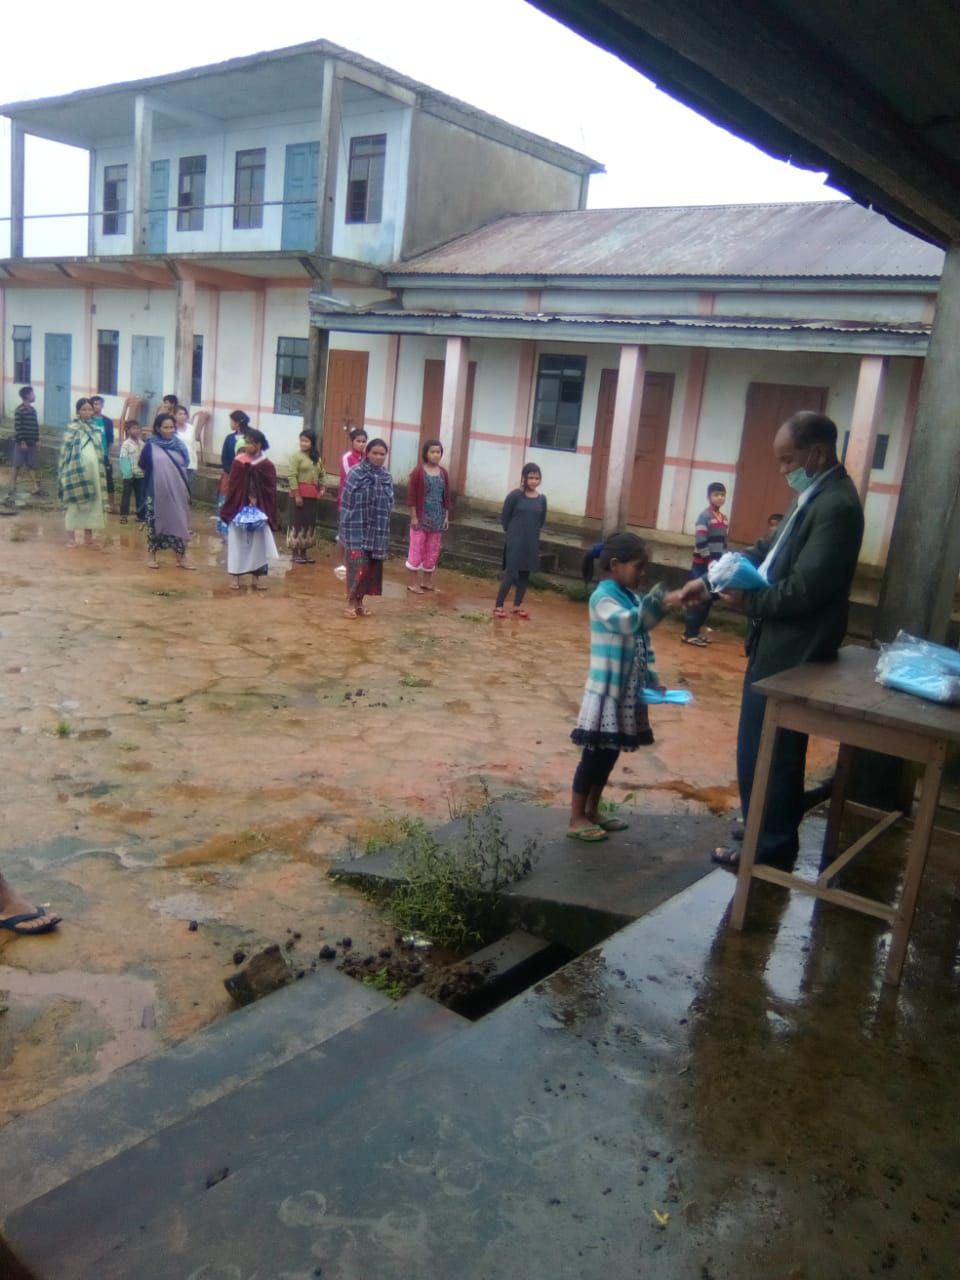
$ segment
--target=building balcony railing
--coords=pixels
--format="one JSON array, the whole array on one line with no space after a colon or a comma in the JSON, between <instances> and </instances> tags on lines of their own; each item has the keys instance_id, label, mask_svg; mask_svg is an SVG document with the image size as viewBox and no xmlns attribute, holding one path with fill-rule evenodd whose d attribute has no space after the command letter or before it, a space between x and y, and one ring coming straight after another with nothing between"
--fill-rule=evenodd
<instances>
[{"instance_id":1,"label":"building balcony railing","mask_svg":"<svg viewBox=\"0 0 960 1280\"><path fill-rule=\"evenodd\" d=\"M269 199L245 202L237 201L209 202L199 205L171 204L146 208L139 248L135 248L134 221L136 211L131 208L59 211L23 214L24 254L14 256L10 251L12 236L2 233L13 225L13 215L0 215L0 258L8 259L68 256L101 256L139 254L162 256L178 252L218 252L289 249L312 252L316 244L317 200ZM199 226L182 225L187 220L202 222ZM247 213L238 227L238 213Z\"/></svg>"}]
</instances>

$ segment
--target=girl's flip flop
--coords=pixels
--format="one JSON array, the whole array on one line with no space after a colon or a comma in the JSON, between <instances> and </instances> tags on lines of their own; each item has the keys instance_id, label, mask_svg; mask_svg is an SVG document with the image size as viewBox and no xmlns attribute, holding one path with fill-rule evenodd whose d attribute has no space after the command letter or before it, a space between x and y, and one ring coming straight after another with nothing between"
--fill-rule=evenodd
<instances>
[{"instance_id":1,"label":"girl's flip flop","mask_svg":"<svg viewBox=\"0 0 960 1280\"><path fill-rule=\"evenodd\" d=\"M600 825L595 825L582 828L578 830L568 830L566 834L568 838L580 841L586 843L598 843L608 839L607 833L602 829Z\"/></svg>"}]
</instances>

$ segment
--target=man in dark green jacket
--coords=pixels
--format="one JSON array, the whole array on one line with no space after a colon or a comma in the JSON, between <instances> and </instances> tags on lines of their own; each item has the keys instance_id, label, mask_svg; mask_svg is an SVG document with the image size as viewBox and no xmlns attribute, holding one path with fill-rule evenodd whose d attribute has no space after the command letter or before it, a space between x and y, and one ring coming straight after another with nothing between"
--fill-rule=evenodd
<instances>
[{"instance_id":1,"label":"man in dark green jacket","mask_svg":"<svg viewBox=\"0 0 960 1280\"><path fill-rule=\"evenodd\" d=\"M837 426L823 414L805 411L788 418L774 438L774 453L781 472L798 495L776 531L744 553L765 575L771 586L735 597L749 618L746 670L737 740L737 768L743 818L747 818L766 699L752 689L755 682L804 662L834 660L846 633L849 597L863 534L863 514L856 488L837 459ZM802 817L807 736L793 731L778 732L767 808L757 861L792 870L799 848L799 827ZM713 860L735 869L739 853L727 847L714 850ZM702 582L690 582L683 592L692 601L707 588Z\"/></svg>"}]
</instances>

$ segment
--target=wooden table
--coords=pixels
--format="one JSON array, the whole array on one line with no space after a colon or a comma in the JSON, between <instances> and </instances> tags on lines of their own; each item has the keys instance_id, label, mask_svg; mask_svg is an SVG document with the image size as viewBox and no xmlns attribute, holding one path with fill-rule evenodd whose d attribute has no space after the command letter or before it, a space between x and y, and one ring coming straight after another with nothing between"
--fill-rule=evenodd
<instances>
[{"instance_id":1,"label":"wooden table","mask_svg":"<svg viewBox=\"0 0 960 1280\"><path fill-rule=\"evenodd\" d=\"M933 829L949 744L960 742L960 710L894 691L875 682L876 651L852 645L841 650L836 663L805 664L757 682L753 688L767 699L752 792L731 915L731 925L742 930L752 881L759 878L883 920L892 925L892 938L884 977L887 983L899 984ZM823 870L814 882L755 861L768 797L775 736L783 728L837 741L840 745L824 844ZM921 795L909 843L906 869L898 901L893 906L831 886L835 876L884 832L906 815L898 811L888 813L845 802L853 752L856 747L919 763L924 767ZM844 807L879 818L874 827L838 856L838 842Z\"/></svg>"}]
</instances>

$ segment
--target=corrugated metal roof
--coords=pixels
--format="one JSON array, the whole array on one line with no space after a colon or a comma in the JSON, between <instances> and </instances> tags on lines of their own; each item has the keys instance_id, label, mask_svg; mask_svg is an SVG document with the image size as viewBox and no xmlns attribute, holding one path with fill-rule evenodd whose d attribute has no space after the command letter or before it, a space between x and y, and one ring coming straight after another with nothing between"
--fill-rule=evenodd
<instances>
[{"instance_id":1,"label":"corrugated metal roof","mask_svg":"<svg viewBox=\"0 0 960 1280\"><path fill-rule=\"evenodd\" d=\"M533 314L521 312L499 312L464 310L403 310L373 305L351 312L352 317L373 317L401 322L424 320L467 320L487 323L517 322L545 328L554 323L612 327L636 326L724 331L749 331L831 333L842 334L887 334L909 336L929 336L930 324L905 322L855 321L729 316L674 315L600 316L593 314ZM312 313L323 314L325 307L311 306ZM342 318L344 313L338 310L337 315Z\"/></svg>"},{"instance_id":2,"label":"corrugated metal roof","mask_svg":"<svg viewBox=\"0 0 960 1280\"><path fill-rule=\"evenodd\" d=\"M388 267L387 276L429 275L478 276L806 278L911 277L938 279L943 268L943 251L893 226L887 219L850 202L839 202L589 210L509 216L411 260Z\"/></svg>"}]
</instances>

